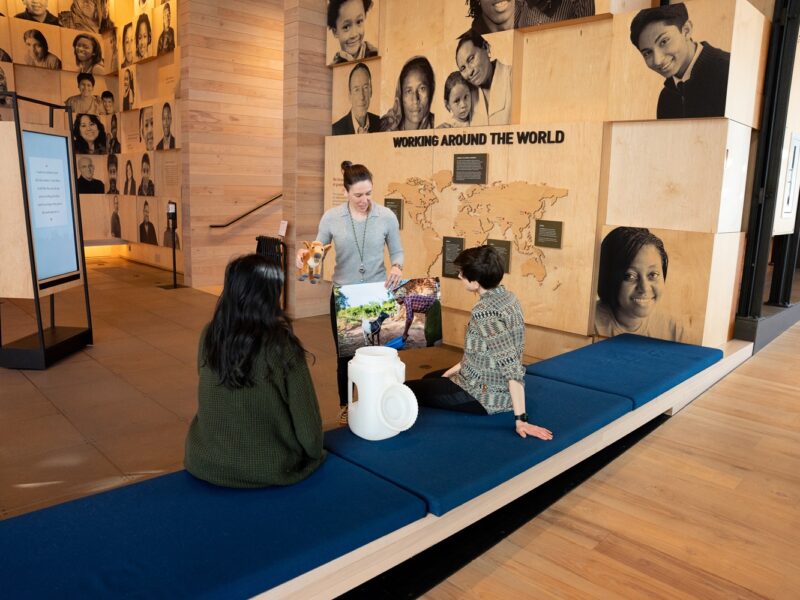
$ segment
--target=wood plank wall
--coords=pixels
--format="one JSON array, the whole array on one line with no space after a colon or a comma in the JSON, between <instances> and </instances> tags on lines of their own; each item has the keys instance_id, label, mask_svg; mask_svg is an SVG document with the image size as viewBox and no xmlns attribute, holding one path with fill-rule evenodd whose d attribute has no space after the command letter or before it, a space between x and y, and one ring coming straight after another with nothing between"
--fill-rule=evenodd
<instances>
[{"instance_id":1,"label":"wood plank wall","mask_svg":"<svg viewBox=\"0 0 800 600\"><path fill-rule=\"evenodd\" d=\"M187 283L195 288L222 284L225 265L232 256L254 251L256 235L275 235L282 216L281 201L274 203L226 229L210 230L209 224L227 222L280 191L282 185L284 25L283 0L182 0L179 4L179 21L181 29L181 124L184 143L182 157L184 218L183 231Z\"/></svg>"},{"instance_id":2,"label":"wood plank wall","mask_svg":"<svg viewBox=\"0 0 800 600\"><path fill-rule=\"evenodd\" d=\"M326 0L285 0L284 124L283 139L283 159L284 217L290 224L287 239L291 258L301 240L314 240L323 210L325 136L330 134L331 97L331 74L325 63L326 41ZM330 288L328 283L313 285L297 282L295 277L289 276L288 301L289 313L295 318L321 314L328 311Z\"/></svg>"}]
</instances>

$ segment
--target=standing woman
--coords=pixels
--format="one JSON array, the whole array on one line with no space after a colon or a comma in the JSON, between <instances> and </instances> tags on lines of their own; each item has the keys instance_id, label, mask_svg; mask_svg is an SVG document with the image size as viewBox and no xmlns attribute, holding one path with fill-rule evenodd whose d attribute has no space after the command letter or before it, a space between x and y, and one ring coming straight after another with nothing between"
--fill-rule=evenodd
<instances>
[{"instance_id":1,"label":"standing woman","mask_svg":"<svg viewBox=\"0 0 800 600\"><path fill-rule=\"evenodd\" d=\"M333 242L336 253L333 280L334 285L345 285L385 281L386 288L395 288L401 282L404 255L400 237L398 220L392 211L372 201L373 176L366 166L345 161L341 165L347 202L326 211L320 222L316 239L324 244ZM347 364L351 357L338 356L337 377L340 405L340 424L347 424ZM332 292L330 302L331 324L338 355L338 342L335 300ZM296 256L297 267L301 268L308 249L299 249ZM391 265L388 275L384 263L384 246L388 247Z\"/></svg>"},{"instance_id":2,"label":"standing woman","mask_svg":"<svg viewBox=\"0 0 800 600\"><path fill-rule=\"evenodd\" d=\"M135 92L133 75L130 69L125 69L123 77L123 98L122 102L123 106L123 111L125 111L133 109L135 105Z\"/></svg>"},{"instance_id":3,"label":"standing woman","mask_svg":"<svg viewBox=\"0 0 800 600\"><path fill-rule=\"evenodd\" d=\"M201 333L198 356L198 412L190 424L185 447L185 467L195 477L219 486L245 488L292 484L306 478L320 466L326 456L322 446L322 427L317 400L302 345L294 334L289 320L281 309L283 269L260 255L251 254L233 260L226 269L224 287L211 321Z\"/></svg>"},{"instance_id":4,"label":"standing woman","mask_svg":"<svg viewBox=\"0 0 800 600\"><path fill-rule=\"evenodd\" d=\"M134 178L134 173L131 159L126 161L126 176L123 192L126 195L137 195L137 191L136 182Z\"/></svg>"}]
</instances>

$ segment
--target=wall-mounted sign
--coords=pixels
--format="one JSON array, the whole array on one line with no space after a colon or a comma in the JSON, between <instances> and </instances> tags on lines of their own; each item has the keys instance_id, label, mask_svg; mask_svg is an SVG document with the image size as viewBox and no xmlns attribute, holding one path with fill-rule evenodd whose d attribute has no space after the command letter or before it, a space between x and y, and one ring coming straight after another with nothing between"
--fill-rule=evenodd
<instances>
[{"instance_id":1,"label":"wall-mounted sign","mask_svg":"<svg viewBox=\"0 0 800 600\"><path fill-rule=\"evenodd\" d=\"M508 274L510 271L510 262L511 242L507 240L487 239L487 245L494 247L497 252L503 261L504 269L504 273Z\"/></svg>"},{"instance_id":2,"label":"wall-mounted sign","mask_svg":"<svg viewBox=\"0 0 800 600\"><path fill-rule=\"evenodd\" d=\"M562 232L563 222L559 221L537 220L535 230L535 238L534 245L542 247L561 249L562 245Z\"/></svg>"},{"instance_id":3,"label":"wall-mounted sign","mask_svg":"<svg viewBox=\"0 0 800 600\"><path fill-rule=\"evenodd\" d=\"M450 278L458 278L459 269L452 263L460 252L464 250L464 238L450 237L445 236L443 239L442 258L442 276Z\"/></svg>"},{"instance_id":4,"label":"wall-mounted sign","mask_svg":"<svg viewBox=\"0 0 800 600\"><path fill-rule=\"evenodd\" d=\"M453 174L454 172L453 182L457 184L486 184L487 180L487 159L488 155L484 153L480 154L474 154L455 154L454 159Z\"/></svg>"},{"instance_id":5,"label":"wall-mounted sign","mask_svg":"<svg viewBox=\"0 0 800 600\"><path fill-rule=\"evenodd\" d=\"M384 206L388 209L392 211L395 215L399 223L399 227L402 231L403 227L403 198L384 198Z\"/></svg>"}]
</instances>

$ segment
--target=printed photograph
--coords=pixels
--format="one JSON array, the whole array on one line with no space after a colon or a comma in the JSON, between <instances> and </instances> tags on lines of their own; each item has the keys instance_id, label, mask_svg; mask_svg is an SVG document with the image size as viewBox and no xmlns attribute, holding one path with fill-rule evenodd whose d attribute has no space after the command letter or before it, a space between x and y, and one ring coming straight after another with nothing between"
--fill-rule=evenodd
<instances>
[{"instance_id":1,"label":"printed photograph","mask_svg":"<svg viewBox=\"0 0 800 600\"><path fill-rule=\"evenodd\" d=\"M0 17L0 62L5 62L12 63L12 45L11 40L9 19L6 17Z\"/></svg>"},{"instance_id":2,"label":"printed photograph","mask_svg":"<svg viewBox=\"0 0 800 600\"><path fill-rule=\"evenodd\" d=\"M327 46L330 64L338 64L371 57L378 56L378 33L379 27L378 0L328 0L327 7L327 25L329 33Z\"/></svg>"},{"instance_id":3,"label":"printed photograph","mask_svg":"<svg viewBox=\"0 0 800 600\"><path fill-rule=\"evenodd\" d=\"M14 47L12 52L16 62L20 64L53 70L61 70L63 65L60 55L62 51L61 46L60 28L56 26L34 23L25 20L11 19L11 24Z\"/></svg>"},{"instance_id":4,"label":"printed photograph","mask_svg":"<svg viewBox=\"0 0 800 600\"><path fill-rule=\"evenodd\" d=\"M521 0L516 3L515 27L522 28L595 15L595 0ZM503 4L489 0L480 0L480 4Z\"/></svg>"},{"instance_id":5,"label":"printed photograph","mask_svg":"<svg viewBox=\"0 0 800 600\"><path fill-rule=\"evenodd\" d=\"M343 135L369 133L374 133L380 131L380 117L369 110L372 101L374 86L379 83L379 76L377 72L374 78L370 64L375 68L376 64L374 61L370 63L358 63L349 70L346 83L340 81L341 68L334 71L334 86L339 97L346 95L347 112L332 124L332 135ZM338 107L334 106L334 111Z\"/></svg>"},{"instance_id":6,"label":"printed photograph","mask_svg":"<svg viewBox=\"0 0 800 600\"><path fill-rule=\"evenodd\" d=\"M93 34L86 32L75 32L62 29L61 42L62 40L61 54L63 61L63 69L80 73L103 74L110 71L106 62L105 50L102 38L99 34Z\"/></svg>"},{"instance_id":7,"label":"printed photograph","mask_svg":"<svg viewBox=\"0 0 800 600\"><path fill-rule=\"evenodd\" d=\"M366 346L387 346L399 350L428 347L440 342L442 338L440 289L438 277L407 280L394 290L387 290L382 282L341 286L334 286L334 297L336 305L339 356L352 356L358 348Z\"/></svg>"},{"instance_id":8,"label":"printed photograph","mask_svg":"<svg viewBox=\"0 0 800 600\"><path fill-rule=\"evenodd\" d=\"M170 0L155 8L154 13L155 28L158 33L156 52L158 56L174 51L176 47L176 36L175 25L177 21L177 4L176 0Z\"/></svg>"}]
</instances>

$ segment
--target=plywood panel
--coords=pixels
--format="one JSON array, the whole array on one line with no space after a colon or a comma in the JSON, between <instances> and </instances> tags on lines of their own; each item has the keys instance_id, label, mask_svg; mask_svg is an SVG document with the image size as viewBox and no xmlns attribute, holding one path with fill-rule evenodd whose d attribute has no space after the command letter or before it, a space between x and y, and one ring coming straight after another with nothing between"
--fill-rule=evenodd
<instances>
[{"instance_id":1,"label":"plywood panel","mask_svg":"<svg viewBox=\"0 0 800 600\"><path fill-rule=\"evenodd\" d=\"M736 284L740 266L739 259L744 242L744 233L726 233L717 235L714 239L712 261L709 274L709 288L702 342L703 345L717 347L728 341L731 337L730 333L733 315L731 309L736 292Z\"/></svg>"},{"instance_id":2,"label":"plywood panel","mask_svg":"<svg viewBox=\"0 0 800 600\"><path fill-rule=\"evenodd\" d=\"M3 266L0 270L0 297L17 298L33 298L33 288L24 205L22 182L19 163L16 158L19 154L17 143L15 123L11 122L0 122L0 156L11 158L0 162L0 179L3 183L3 192L0 196L0 206L2 206L2 235L0 235L0 260Z\"/></svg>"},{"instance_id":3,"label":"plywood panel","mask_svg":"<svg viewBox=\"0 0 800 600\"><path fill-rule=\"evenodd\" d=\"M523 64L524 72L521 82L520 123L543 123L557 121L602 120L606 118L607 109L612 33L612 19L601 20L557 27L540 31L534 30L524 34Z\"/></svg>"},{"instance_id":4,"label":"plywood panel","mask_svg":"<svg viewBox=\"0 0 800 600\"><path fill-rule=\"evenodd\" d=\"M640 227L644 226L687 231L710 232L740 231L749 151L749 128L725 119L616 123L612 127L607 222Z\"/></svg>"},{"instance_id":5,"label":"plywood panel","mask_svg":"<svg viewBox=\"0 0 800 600\"><path fill-rule=\"evenodd\" d=\"M728 85L728 101L725 112L727 117L759 129L763 100L763 86L766 67L770 28L770 23L764 15L747 0L738 0L733 28L730 73Z\"/></svg>"}]
</instances>

